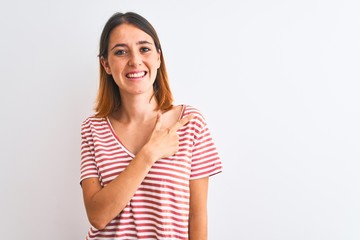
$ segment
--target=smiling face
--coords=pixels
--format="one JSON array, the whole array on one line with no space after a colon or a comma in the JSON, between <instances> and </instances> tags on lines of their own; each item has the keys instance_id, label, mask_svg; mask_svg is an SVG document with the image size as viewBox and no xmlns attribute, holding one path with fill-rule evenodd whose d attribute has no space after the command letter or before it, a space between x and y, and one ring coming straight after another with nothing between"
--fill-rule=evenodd
<instances>
[{"instance_id":1,"label":"smiling face","mask_svg":"<svg viewBox=\"0 0 360 240\"><path fill-rule=\"evenodd\" d=\"M129 24L122 24L112 30L110 35L108 55L107 59L102 58L101 62L107 74L111 75L119 88L122 97L127 95L142 94L147 94L150 98L153 94L153 84L157 74L157 70L160 66L160 54L157 50L151 36L133 25Z\"/></svg>"}]
</instances>

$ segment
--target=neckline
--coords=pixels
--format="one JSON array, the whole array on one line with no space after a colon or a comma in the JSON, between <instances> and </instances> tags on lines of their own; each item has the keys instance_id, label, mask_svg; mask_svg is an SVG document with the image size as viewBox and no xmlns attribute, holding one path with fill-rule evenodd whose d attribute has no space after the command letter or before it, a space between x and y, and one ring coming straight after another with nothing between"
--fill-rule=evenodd
<instances>
[{"instance_id":1,"label":"neckline","mask_svg":"<svg viewBox=\"0 0 360 240\"><path fill-rule=\"evenodd\" d=\"M131 158L134 158L135 156L135 154L134 154L125 147L125 146L121 141L117 134L116 134L114 129L112 125L108 116L106 116L106 122L108 126L110 129L111 133L115 139L116 139L118 143Z\"/></svg>"},{"instance_id":2,"label":"neckline","mask_svg":"<svg viewBox=\"0 0 360 240\"><path fill-rule=\"evenodd\" d=\"M106 116L105 119L108 126L111 132L111 133L115 139L116 139L118 143L130 157L134 158L135 156L136 155L129 150L127 148L122 142L121 140L116 133L112 125L108 116ZM179 115L178 120L178 121L182 119L184 116L184 114L186 106L185 104L180 104L180 105L182 108Z\"/></svg>"}]
</instances>

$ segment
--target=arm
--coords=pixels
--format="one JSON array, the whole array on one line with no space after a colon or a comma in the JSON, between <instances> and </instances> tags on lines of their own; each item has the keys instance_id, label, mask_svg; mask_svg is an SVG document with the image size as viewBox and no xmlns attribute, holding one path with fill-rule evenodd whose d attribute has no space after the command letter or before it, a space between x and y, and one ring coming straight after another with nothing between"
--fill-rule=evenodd
<instances>
[{"instance_id":1,"label":"arm","mask_svg":"<svg viewBox=\"0 0 360 240\"><path fill-rule=\"evenodd\" d=\"M189 240L207 240L207 205L208 183L208 177L194 180L190 180L190 205L189 228Z\"/></svg>"},{"instance_id":2,"label":"arm","mask_svg":"<svg viewBox=\"0 0 360 240\"><path fill-rule=\"evenodd\" d=\"M96 228L100 230L102 229L123 210L126 205L130 200L153 165L157 160L171 155L177 152L179 145L178 140L179 138L176 132L179 128L186 124L192 117L191 116L184 118L179 121L170 129L161 129L161 115L159 115L153 131L148 142L143 147L123 172L122 172L110 183L106 187L102 187L98 179L96 178L90 178L82 181L82 186L84 202L89 221Z\"/></svg>"},{"instance_id":3,"label":"arm","mask_svg":"<svg viewBox=\"0 0 360 240\"><path fill-rule=\"evenodd\" d=\"M123 172L105 187L102 187L98 179L99 178L91 178L83 180L82 183L83 197L85 206L89 221L91 225L100 230L102 229L123 210L126 205L130 200L150 169L154 160L153 161L149 155L140 151Z\"/></svg>"}]
</instances>

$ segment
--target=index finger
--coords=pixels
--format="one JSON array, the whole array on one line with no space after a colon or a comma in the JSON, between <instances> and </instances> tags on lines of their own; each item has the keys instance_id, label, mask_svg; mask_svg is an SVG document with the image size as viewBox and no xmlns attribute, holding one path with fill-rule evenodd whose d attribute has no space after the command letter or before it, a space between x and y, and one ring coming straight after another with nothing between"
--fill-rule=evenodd
<instances>
[{"instance_id":1,"label":"index finger","mask_svg":"<svg viewBox=\"0 0 360 240\"><path fill-rule=\"evenodd\" d=\"M175 132L182 127L187 124L190 120L194 118L194 116L193 115L189 115L185 117L176 122L171 128L172 129L170 130Z\"/></svg>"}]
</instances>

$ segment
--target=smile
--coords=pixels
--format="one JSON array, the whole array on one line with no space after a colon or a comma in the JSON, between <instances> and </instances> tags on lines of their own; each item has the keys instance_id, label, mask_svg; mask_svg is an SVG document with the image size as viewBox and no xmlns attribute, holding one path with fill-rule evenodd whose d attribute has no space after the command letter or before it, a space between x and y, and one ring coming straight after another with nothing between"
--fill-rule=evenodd
<instances>
[{"instance_id":1,"label":"smile","mask_svg":"<svg viewBox=\"0 0 360 240\"><path fill-rule=\"evenodd\" d=\"M147 73L146 71L141 71L139 72L134 72L126 74L126 77L129 78L140 78L144 77Z\"/></svg>"}]
</instances>

